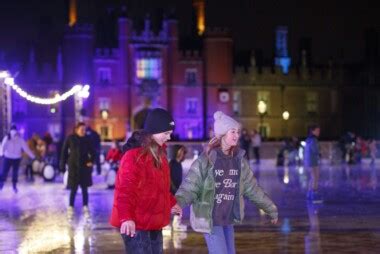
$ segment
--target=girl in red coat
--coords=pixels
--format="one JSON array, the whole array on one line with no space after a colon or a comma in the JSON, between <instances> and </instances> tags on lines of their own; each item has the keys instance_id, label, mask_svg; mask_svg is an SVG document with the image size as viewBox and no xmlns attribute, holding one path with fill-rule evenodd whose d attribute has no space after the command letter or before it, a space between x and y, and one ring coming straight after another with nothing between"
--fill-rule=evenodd
<instances>
[{"instance_id":1,"label":"girl in red coat","mask_svg":"<svg viewBox=\"0 0 380 254\"><path fill-rule=\"evenodd\" d=\"M137 132L128 140L127 151L122 158L115 185L114 202L110 223L114 226L120 228L120 232L124 242L126 253L163 253L162 228L169 224L171 211L174 213L181 214L182 210L176 203L174 196L170 192L170 170L166 156L165 143L169 140L174 128L174 122L170 114L164 109L156 108L151 111L146 118L143 131Z\"/></svg>"},{"instance_id":2,"label":"girl in red coat","mask_svg":"<svg viewBox=\"0 0 380 254\"><path fill-rule=\"evenodd\" d=\"M122 156L122 152L118 141L116 140L115 140L108 152L105 159L107 161L110 163L117 163L121 160Z\"/></svg>"}]
</instances>

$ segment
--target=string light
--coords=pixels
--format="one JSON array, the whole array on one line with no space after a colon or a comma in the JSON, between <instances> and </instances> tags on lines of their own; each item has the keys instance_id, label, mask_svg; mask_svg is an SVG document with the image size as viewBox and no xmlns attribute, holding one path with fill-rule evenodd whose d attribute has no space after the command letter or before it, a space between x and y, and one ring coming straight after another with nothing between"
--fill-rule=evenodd
<instances>
[{"instance_id":1,"label":"string light","mask_svg":"<svg viewBox=\"0 0 380 254\"><path fill-rule=\"evenodd\" d=\"M16 84L14 83L14 79L10 76L8 72L2 71L4 72L0 72L0 78L4 78L4 84L9 86L17 93L22 97L31 102L38 104L46 105L50 105L58 103L64 101L70 97L76 94L80 97L83 98L88 98L89 96L89 92L90 86L88 85L84 85L78 84L74 85L71 89L62 94L56 94L54 98L43 98L35 96L29 94Z\"/></svg>"},{"instance_id":2,"label":"string light","mask_svg":"<svg viewBox=\"0 0 380 254\"><path fill-rule=\"evenodd\" d=\"M6 71L0 71L0 78L5 78L10 77L8 72Z\"/></svg>"}]
</instances>

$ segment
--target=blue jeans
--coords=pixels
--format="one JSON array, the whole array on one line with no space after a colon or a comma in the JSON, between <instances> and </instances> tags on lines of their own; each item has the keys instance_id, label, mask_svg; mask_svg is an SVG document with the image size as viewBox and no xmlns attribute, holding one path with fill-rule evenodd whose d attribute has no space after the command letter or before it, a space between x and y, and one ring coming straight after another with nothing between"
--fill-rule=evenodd
<instances>
[{"instance_id":1,"label":"blue jeans","mask_svg":"<svg viewBox=\"0 0 380 254\"><path fill-rule=\"evenodd\" d=\"M121 235L124 241L125 249L127 254L163 254L163 239L161 229L156 231L136 231L136 235L133 237L128 236L125 234Z\"/></svg>"},{"instance_id":2,"label":"blue jeans","mask_svg":"<svg viewBox=\"0 0 380 254\"><path fill-rule=\"evenodd\" d=\"M229 225L227 226L214 226L211 234L204 234L205 239L208 247L209 254L234 254L236 253L235 249L234 234L234 229L233 225Z\"/></svg>"},{"instance_id":3,"label":"blue jeans","mask_svg":"<svg viewBox=\"0 0 380 254\"><path fill-rule=\"evenodd\" d=\"M14 159L4 158L3 161L3 169L0 175L0 185L4 185L3 184L6 180L11 167L13 168L12 177L12 181L14 186L16 186L18 179L19 166L20 164L21 159Z\"/></svg>"}]
</instances>

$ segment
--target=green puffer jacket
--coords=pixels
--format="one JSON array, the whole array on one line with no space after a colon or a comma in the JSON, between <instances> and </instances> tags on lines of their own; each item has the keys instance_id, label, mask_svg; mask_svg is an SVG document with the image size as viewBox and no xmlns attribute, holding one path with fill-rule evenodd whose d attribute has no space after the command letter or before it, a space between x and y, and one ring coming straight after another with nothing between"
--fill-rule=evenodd
<instances>
[{"instance_id":1,"label":"green puffer jacket","mask_svg":"<svg viewBox=\"0 0 380 254\"><path fill-rule=\"evenodd\" d=\"M190 217L191 225L194 231L205 233L211 233L213 226L212 216L214 203L215 189L214 166L217 155L215 150L211 150L209 157L204 153L193 163L187 175L181 185L176 194L177 203L182 207L191 204ZM251 201L258 207L263 210L273 219L278 219L278 214L277 207L258 184L249 166L248 162L244 157L245 152L241 149L237 155L241 162L239 188L238 186L239 193L234 196L240 198L235 198L232 211L233 217L235 223L241 223L244 218L244 201L243 197L247 197Z\"/></svg>"}]
</instances>

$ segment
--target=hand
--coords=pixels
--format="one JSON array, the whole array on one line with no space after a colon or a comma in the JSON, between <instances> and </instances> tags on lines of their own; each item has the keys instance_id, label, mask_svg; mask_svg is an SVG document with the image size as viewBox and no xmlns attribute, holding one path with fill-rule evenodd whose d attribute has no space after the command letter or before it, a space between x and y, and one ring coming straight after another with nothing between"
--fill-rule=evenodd
<instances>
[{"instance_id":1,"label":"hand","mask_svg":"<svg viewBox=\"0 0 380 254\"><path fill-rule=\"evenodd\" d=\"M171 212L173 214L175 214L180 216L181 218L182 216L182 208L177 204L176 204L172 207Z\"/></svg>"},{"instance_id":2,"label":"hand","mask_svg":"<svg viewBox=\"0 0 380 254\"><path fill-rule=\"evenodd\" d=\"M278 218L274 219L271 219L271 223L274 225L277 224L278 220Z\"/></svg>"},{"instance_id":3,"label":"hand","mask_svg":"<svg viewBox=\"0 0 380 254\"><path fill-rule=\"evenodd\" d=\"M128 220L123 222L120 228L120 232L121 234L125 234L129 236L134 237L136 232L135 231L135 222L131 220Z\"/></svg>"},{"instance_id":4,"label":"hand","mask_svg":"<svg viewBox=\"0 0 380 254\"><path fill-rule=\"evenodd\" d=\"M87 162L86 165L88 167L92 167L93 165L93 163L91 162Z\"/></svg>"}]
</instances>

